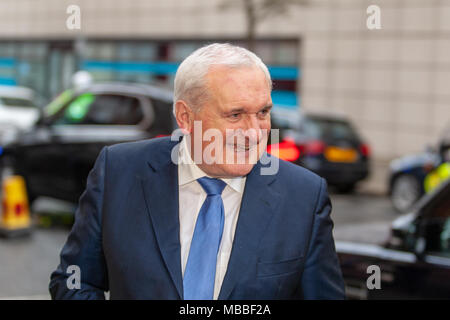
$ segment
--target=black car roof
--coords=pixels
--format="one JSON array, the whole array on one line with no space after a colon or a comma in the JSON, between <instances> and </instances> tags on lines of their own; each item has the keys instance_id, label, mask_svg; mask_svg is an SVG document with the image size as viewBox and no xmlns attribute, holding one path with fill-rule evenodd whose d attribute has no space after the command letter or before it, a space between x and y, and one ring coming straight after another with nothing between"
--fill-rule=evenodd
<instances>
[{"instance_id":1,"label":"black car roof","mask_svg":"<svg viewBox=\"0 0 450 320\"><path fill-rule=\"evenodd\" d=\"M350 122L349 118L345 115L336 113L331 113L333 112L327 113L312 112L306 111L308 112L303 112L302 115L303 117L308 118L320 120L332 121L345 122Z\"/></svg>"},{"instance_id":2,"label":"black car roof","mask_svg":"<svg viewBox=\"0 0 450 320\"><path fill-rule=\"evenodd\" d=\"M443 133L440 140L441 140L441 144L450 146L450 126L446 128Z\"/></svg>"},{"instance_id":3,"label":"black car roof","mask_svg":"<svg viewBox=\"0 0 450 320\"><path fill-rule=\"evenodd\" d=\"M433 190L431 192L427 193L416 202L410 210L410 213L412 213L416 216L423 214L423 211L433 203L437 197L444 196L450 193L450 179L448 179L444 181L438 186Z\"/></svg>"}]
</instances>

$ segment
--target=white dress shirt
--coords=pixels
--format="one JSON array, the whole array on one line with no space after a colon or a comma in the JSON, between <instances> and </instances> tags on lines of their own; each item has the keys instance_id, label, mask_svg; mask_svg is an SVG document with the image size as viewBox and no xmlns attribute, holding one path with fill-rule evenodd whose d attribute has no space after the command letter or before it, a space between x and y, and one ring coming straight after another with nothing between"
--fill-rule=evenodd
<instances>
[{"instance_id":1,"label":"white dress shirt","mask_svg":"<svg viewBox=\"0 0 450 320\"><path fill-rule=\"evenodd\" d=\"M198 214L206 198L206 193L201 186L196 180L202 177L208 176L193 162L186 142L188 137L186 135L180 144L178 159L179 210L182 273L184 278L184 273L189 254L190 247L195 227ZM218 253L217 259L214 290L214 300L218 298L223 280L226 272L231 251L243 193L246 181L246 177L238 177L230 179L221 179L227 184L222 193L225 216L223 233Z\"/></svg>"}]
</instances>

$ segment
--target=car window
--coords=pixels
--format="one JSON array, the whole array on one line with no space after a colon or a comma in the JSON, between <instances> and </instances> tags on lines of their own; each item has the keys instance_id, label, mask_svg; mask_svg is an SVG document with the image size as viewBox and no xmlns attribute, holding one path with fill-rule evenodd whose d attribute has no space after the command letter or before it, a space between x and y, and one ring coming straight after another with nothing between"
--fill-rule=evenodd
<instances>
[{"instance_id":1,"label":"car window","mask_svg":"<svg viewBox=\"0 0 450 320\"><path fill-rule=\"evenodd\" d=\"M349 139L353 140L358 138L355 131L348 122L340 120L324 119L321 118L305 117L301 126L301 127L305 133L314 138L321 139L328 138L330 137L336 139Z\"/></svg>"},{"instance_id":2,"label":"car window","mask_svg":"<svg viewBox=\"0 0 450 320\"><path fill-rule=\"evenodd\" d=\"M36 106L33 102L27 99L10 97L0 97L0 105L2 105L10 107L20 107L31 108L35 108Z\"/></svg>"},{"instance_id":3,"label":"car window","mask_svg":"<svg viewBox=\"0 0 450 320\"><path fill-rule=\"evenodd\" d=\"M106 94L96 95L92 93L84 93L73 99L59 116L54 123L59 124L80 124L103 125L135 125L142 121L143 114L139 99L129 96L110 94Z\"/></svg>"},{"instance_id":4,"label":"car window","mask_svg":"<svg viewBox=\"0 0 450 320\"><path fill-rule=\"evenodd\" d=\"M437 196L437 200L427 209L428 213L424 219L424 224L426 244L426 251L429 253L447 257L450 257L450 184Z\"/></svg>"},{"instance_id":5,"label":"car window","mask_svg":"<svg viewBox=\"0 0 450 320\"><path fill-rule=\"evenodd\" d=\"M172 112L172 103L148 97L149 104L153 107L155 119L158 119L158 121L153 121L149 127L149 131L150 131L157 135L160 134L171 134L173 129L177 127L174 123L174 118Z\"/></svg>"}]
</instances>

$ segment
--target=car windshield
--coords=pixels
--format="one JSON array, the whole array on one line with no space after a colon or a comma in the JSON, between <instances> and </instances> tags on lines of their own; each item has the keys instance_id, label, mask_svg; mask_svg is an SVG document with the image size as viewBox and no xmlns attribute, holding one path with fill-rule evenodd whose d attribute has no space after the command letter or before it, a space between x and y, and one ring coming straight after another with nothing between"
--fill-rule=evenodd
<instances>
[{"instance_id":1,"label":"car windshield","mask_svg":"<svg viewBox=\"0 0 450 320\"><path fill-rule=\"evenodd\" d=\"M441 256L450 257L450 182L446 181L443 185L436 193L433 199L430 203L424 210L424 227L426 242L426 250L431 253Z\"/></svg>"},{"instance_id":2,"label":"car windshield","mask_svg":"<svg viewBox=\"0 0 450 320\"><path fill-rule=\"evenodd\" d=\"M322 139L331 137L335 139L352 139L350 140L359 139L355 131L352 127L349 122L342 120L322 118L310 117L306 117L303 123L304 129L307 134L313 137L318 139Z\"/></svg>"},{"instance_id":3,"label":"car windshield","mask_svg":"<svg viewBox=\"0 0 450 320\"><path fill-rule=\"evenodd\" d=\"M0 99L0 104L9 107L25 107L34 108L37 106L30 100L22 98L10 97L1 96Z\"/></svg>"},{"instance_id":4,"label":"car windshield","mask_svg":"<svg viewBox=\"0 0 450 320\"><path fill-rule=\"evenodd\" d=\"M56 124L109 125L136 125L142 120L143 116L142 110L138 99L134 97L117 94L97 94L86 92L76 97L63 107L58 107L56 112L49 118L52 124Z\"/></svg>"}]
</instances>

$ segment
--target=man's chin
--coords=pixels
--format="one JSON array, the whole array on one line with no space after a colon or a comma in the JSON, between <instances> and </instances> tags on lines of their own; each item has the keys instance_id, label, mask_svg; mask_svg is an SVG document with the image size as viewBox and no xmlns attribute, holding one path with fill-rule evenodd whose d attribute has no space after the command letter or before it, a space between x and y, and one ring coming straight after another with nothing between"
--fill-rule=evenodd
<instances>
[{"instance_id":1,"label":"man's chin","mask_svg":"<svg viewBox=\"0 0 450 320\"><path fill-rule=\"evenodd\" d=\"M250 164L231 164L215 165L214 168L202 168L202 170L210 176L218 178L233 178L245 176L250 173L253 168L255 164Z\"/></svg>"},{"instance_id":2,"label":"man's chin","mask_svg":"<svg viewBox=\"0 0 450 320\"><path fill-rule=\"evenodd\" d=\"M250 172L253 168L255 164L250 164L246 163L248 164L236 164L224 165L223 170L226 176L230 178L237 177L245 176L250 173Z\"/></svg>"}]
</instances>

